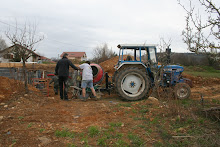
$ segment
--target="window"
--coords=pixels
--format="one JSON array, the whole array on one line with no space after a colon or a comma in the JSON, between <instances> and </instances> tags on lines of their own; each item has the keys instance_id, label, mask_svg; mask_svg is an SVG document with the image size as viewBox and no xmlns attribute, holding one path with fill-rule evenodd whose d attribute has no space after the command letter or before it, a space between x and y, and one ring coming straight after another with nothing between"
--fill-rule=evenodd
<instances>
[{"instance_id":1,"label":"window","mask_svg":"<svg viewBox=\"0 0 220 147\"><path fill-rule=\"evenodd\" d=\"M153 63L157 63L156 56L156 52L154 48L149 48L149 53L150 59Z\"/></svg>"},{"instance_id":2,"label":"window","mask_svg":"<svg viewBox=\"0 0 220 147\"><path fill-rule=\"evenodd\" d=\"M8 53L2 56L6 59L13 59L13 55L12 54L8 54Z\"/></svg>"}]
</instances>

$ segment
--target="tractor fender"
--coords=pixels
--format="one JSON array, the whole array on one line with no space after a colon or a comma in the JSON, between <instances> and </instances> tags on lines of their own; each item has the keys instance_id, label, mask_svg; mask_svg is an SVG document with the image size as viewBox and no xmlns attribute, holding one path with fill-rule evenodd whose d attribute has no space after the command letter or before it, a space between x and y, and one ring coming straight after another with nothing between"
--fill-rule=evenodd
<instances>
[{"instance_id":1,"label":"tractor fender","mask_svg":"<svg viewBox=\"0 0 220 147\"><path fill-rule=\"evenodd\" d=\"M193 86L192 81L191 80L187 78L183 78L184 83L188 84L192 89Z\"/></svg>"},{"instance_id":2,"label":"tractor fender","mask_svg":"<svg viewBox=\"0 0 220 147\"><path fill-rule=\"evenodd\" d=\"M126 62L121 64L120 64L118 68L116 69L119 70L124 66L132 66L136 65L141 66L146 69L148 67L146 65L141 62L128 62L130 63Z\"/></svg>"}]
</instances>

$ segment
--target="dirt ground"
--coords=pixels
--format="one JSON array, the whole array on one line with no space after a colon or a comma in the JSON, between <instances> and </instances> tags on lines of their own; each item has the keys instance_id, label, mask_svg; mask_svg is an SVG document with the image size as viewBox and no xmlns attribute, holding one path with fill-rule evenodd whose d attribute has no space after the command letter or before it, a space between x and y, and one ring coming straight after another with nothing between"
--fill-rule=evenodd
<instances>
[{"instance_id":1,"label":"dirt ground","mask_svg":"<svg viewBox=\"0 0 220 147\"><path fill-rule=\"evenodd\" d=\"M49 93L49 97L47 97L34 87L29 85L30 94L24 94L23 86L24 86L22 82L0 76L1 85L0 83L0 146L4 147L5 146L47 146L56 147L65 146L73 140L67 140L63 138L59 138L54 135L56 130L62 130L62 128L67 128L72 131L80 133L82 132L86 132L89 126L97 126L101 128L104 128L108 126L109 122L124 122L122 129L120 131L123 133L127 133L130 127L135 125L136 122L131 118L127 117L126 113L130 108L121 106L119 109L118 105L128 103L123 101L115 94L108 95L107 93L103 93L102 97L97 101L90 99L85 102L78 99L72 99L69 101L64 101L60 100L58 95L54 95L52 87L50 87ZM193 85L191 99L200 99L199 91L203 93L205 99L215 98L220 100L220 79L195 77L188 75L184 75L193 81ZM150 99L144 101L132 102L132 105L136 105L140 103L143 103L155 105L159 105L158 101ZM111 64L102 63L104 70L111 73L112 65L115 59L111 59ZM79 140L74 140L78 146L83 146L83 142ZM90 141L90 145L94 146L98 145L94 142ZM153 138L149 143L150 146L154 142ZM71 97L71 93L69 93L69 97Z\"/></svg>"}]
</instances>

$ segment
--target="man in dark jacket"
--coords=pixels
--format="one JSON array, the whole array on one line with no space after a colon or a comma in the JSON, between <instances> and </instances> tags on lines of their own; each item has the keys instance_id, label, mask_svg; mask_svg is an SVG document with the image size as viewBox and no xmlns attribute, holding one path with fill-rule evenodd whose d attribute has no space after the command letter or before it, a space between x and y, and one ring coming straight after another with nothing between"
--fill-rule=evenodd
<instances>
[{"instance_id":1,"label":"man in dark jacket","mask_svg":"<svg viewBox=\"0 0 220 147\"><path fill-rule=\"evenodd\" d=\"M70 65L73 69L78 70L78 68L73 64L72 63L67 57L69 55L66 53L64 53L63 58L60 60L58 62L55 69L55 75L58 75L59 79L60 93L60 97L63 101L64 98L64 100L68 100L67 89L67 82L69 74L69 67ZM63 87L64 85L64 89Z\"/></svg>"}]
</instances>

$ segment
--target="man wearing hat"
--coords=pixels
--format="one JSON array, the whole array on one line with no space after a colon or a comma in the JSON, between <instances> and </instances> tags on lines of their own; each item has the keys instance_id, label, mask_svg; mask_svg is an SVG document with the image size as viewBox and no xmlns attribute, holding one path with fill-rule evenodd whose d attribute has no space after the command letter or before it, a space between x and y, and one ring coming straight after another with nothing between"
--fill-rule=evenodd
<instances>
[{"instance_id":1,"label":"man wearing hat","mask_svg":"<svg viewBox=\"0 0 220 147\"><path fill-rule=\"evenodd\" d=\"M68 56L68 54L66 53L64 53L63 58L58 61L55 69L55 75L58 75L59 79L60 93L60 98L63 100L68 100L67 89L67 82L69 74L69 67L70 65L73 69L78 70L80 70L67 58ZM63 87L64 85L64 89Z\"/></svg>"}]
</instances>

